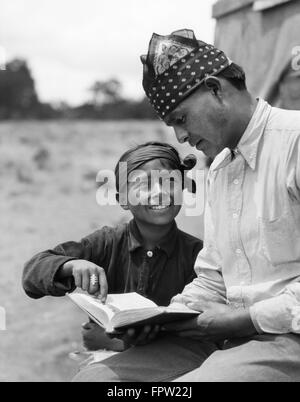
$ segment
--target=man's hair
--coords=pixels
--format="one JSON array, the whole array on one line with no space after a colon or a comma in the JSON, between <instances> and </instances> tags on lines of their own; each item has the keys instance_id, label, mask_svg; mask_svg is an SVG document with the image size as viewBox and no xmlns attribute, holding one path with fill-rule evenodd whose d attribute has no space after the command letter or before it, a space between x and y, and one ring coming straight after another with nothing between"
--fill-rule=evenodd
<instances>
[{"instance_id":1,"label":"man's hair","mask_svg":"<svg viewBox=\"0 0 300 402\"><path fill-rule=\"evenodd\" d=\"M230 65L219 74L218 73L218 77L224 78L228 81L236 88L241 91L245 90L247 89L246 82L246 76L244 71L243 68L238 65L234 63L231 63Z\"/></svg>"}]
</instances>

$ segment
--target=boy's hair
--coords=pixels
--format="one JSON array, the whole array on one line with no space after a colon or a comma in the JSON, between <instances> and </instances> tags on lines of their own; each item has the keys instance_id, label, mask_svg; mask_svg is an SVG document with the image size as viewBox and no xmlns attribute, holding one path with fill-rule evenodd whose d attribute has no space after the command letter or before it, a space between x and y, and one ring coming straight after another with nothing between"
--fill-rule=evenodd
<instances>
[{"instance_id":1,"label":"boy's hair","mask_svg":"<svg viewBox=\"0 0 300 402\"><path fill-rule=\"evenodd\" d=\"M131 172L141 167L146 163L159 158L161 162L172 169L181 171L193 169L197 161L195 155L188 155L182 163L178 151L172 145L165 143L151 141L135 146L124 153L120 158L115 168L116 189L119 193L120 185L119 181L120 169L120 163L123 162L127 163L127 175Z\"/></svg>"},{"instance_id":2,"label":"boy's hair","mask_svg":"<svg viewBox=\"0 0 300 402\"><path fill-rule=\"evenodd\" d=\"M228 81L237 89L241 91L245 90L247 89L246 82L246 76L244 71L243 68L238 65L234 63L231 63L228 67L218 74L218 77L220 77L224 78Z\"/></svg>"}]
</instances>

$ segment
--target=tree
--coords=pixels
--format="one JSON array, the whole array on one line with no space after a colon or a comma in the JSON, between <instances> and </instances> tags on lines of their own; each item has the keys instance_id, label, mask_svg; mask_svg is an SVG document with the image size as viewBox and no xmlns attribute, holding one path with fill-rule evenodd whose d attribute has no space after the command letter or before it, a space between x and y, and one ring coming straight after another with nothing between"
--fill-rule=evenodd
<instances>
[{"instance_id":1,"label":"tree","mask_svg":"<svg viewBox=\"0 0 300 402\"><path fill-rule=\"evenodd\" d=\"M106 81L97 81L90 87L89 91L92 92L93 97L92 102L95 107L98 107L104 104L111 104L117 102L121 100L121 94L122 86L118 79L113 78Z\"/></svg>"},{"instance_id":2,"label":"tree","mask_svg":"<svg viewBox=\"0 0 300 402\"><path fill-rule=\"evenodd\" d=\"M39 102L35 87L34 81L26 61L22 59L15 59L6 64L5 70L0 70L0 117L8 118L15 117L25 117L34 115L34 112L38 106Z\"/></svg>"}]
</instances>

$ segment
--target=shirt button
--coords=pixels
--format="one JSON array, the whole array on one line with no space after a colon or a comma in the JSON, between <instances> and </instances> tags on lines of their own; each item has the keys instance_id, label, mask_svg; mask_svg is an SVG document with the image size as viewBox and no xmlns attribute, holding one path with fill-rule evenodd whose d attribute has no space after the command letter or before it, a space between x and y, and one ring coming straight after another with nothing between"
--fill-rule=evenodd
<instances>
[{"instance_id":1,"label":"shirt button","mask_svg":"<svg viewBox=\"0 0 300 402\"><path fill-rule=\"evenodd\" d=\"M151 258L153 257L153 252L151 251L147 251L147 255L150 259Z\"/></svg>"},{"instance_id":2,"label":"shirt button","mask_svg":"<svg viewBox=\"0 0 300 402\"><path fill-rule=\"evenodd\" d=\"M240 184L239 183L239 180L237 179L236 179L232 182L236 185Z\"/></svg>"},{"instance_id":3,"label":"shirt button","mask_svg":"<svg viewBox=\"0 0 300 402\"><path fill-rule=\"evenodd\" d=\"M237 250L235 251L237 255L240 255L242 252L242 250L238 248L239 249L235 249Z\"/></svg>"}]
</instances>

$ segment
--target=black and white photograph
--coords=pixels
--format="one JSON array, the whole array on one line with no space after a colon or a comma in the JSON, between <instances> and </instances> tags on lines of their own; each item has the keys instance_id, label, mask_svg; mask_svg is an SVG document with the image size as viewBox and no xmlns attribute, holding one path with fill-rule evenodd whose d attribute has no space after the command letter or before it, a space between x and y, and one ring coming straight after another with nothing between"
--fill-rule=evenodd
<instances>
[{"instance_id":1,"label":"black and white photograph","mask_svg":"<svg viewBox=\"0 0 300 402\"><path fill-rule=\"evenodd\" d=\"M197 396L197 383L258 382L300 382L300 0L295 0L82 0L0 0L0 383L100 382L99 395L114 399L148 400L153 399L191 399Z\"/></svg>"}]
</instances>

